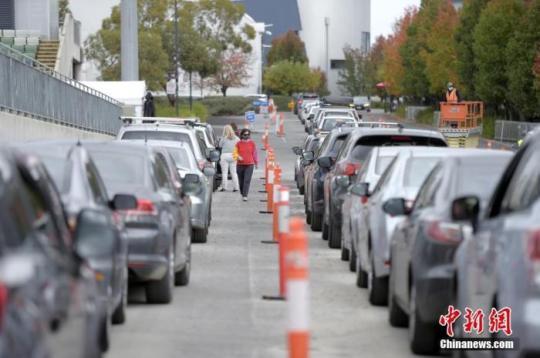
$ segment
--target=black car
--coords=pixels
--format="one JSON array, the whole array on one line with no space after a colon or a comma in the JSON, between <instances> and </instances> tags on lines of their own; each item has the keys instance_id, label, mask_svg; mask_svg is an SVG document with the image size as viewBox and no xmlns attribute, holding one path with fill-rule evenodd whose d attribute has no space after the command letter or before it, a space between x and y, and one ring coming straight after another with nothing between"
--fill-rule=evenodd
<instances>
[{"instance_id":1,"label":"black car","mask_svg":"<svg viewBox=\"0 0 540 358\"><path fill-rule=\"evenodd\" d=\"M352 131L336 157L328 156L321 156L318 160L319 166L326 168L328 172L324 179L323 189L324 197L323 233L329 238L329 248L341 248L342 205L344 196L347 192L348 188L337 183L336 178L340 176L346 176L354 178L358 170L368 156L373 147L378 146L428 146L447 147L444 137L439 132L431 130L410 129L399 127L397 128L358 128Z\"/></svg>"},{"instance_id":2,"label":"black car","mask_svg":"<svg viewBox=\"0 0 540 358\"><path fill-rule=\"evenodd\" d=\"M311 166L308 172L306 169L305 186L305 192L306 212L312 231L321 231L323 226L324 202L324 179L331 168L324 168L319 165L318 161L314 161ZM332 130L325 138L318 151L316 157L326 157L335 158L348 136L353 130L349 127L343 127ZM323 232L323 238L327 237Z\"/></svg>"},{"instance_id":3,"label":"black car","mask_svg":"<svg viewBox=\"0 0 540 358\"><path fill-rule=\"evenodd\" d=\"M105 317L100 309L99 294L94 273L82 257L78 249L94 238L79 230L73 236L67 225L67 216L63 208L60 196L51 178L37 157L20 153L10 149L0 149L0 302L2 306L0 344L0 357L99 357L108 347ZM77 220L77 227L99 226L92 216L93 209L81 211Z\"/></svg>"},{"instance_id":4,"label":"black car","mask_svg":"<svg viewBox=\"0 0 540 358\"><path fill-rule=\"evenodd\" d=\"M99 241L100 237L97 233L95 241L84 247L82 251L91 268L95 271L103 303L114 324L124 323L126 314L128 287L128 280L127 261L128 253L127 240L122 222L118 220L118 216L111 207L111 202L115 198L109 196L97 167L86 149L80 142L68 141L49 141L43 142L28 143L21 147L39 156L59 189L68 217L69 228L74 232L76 228L76 218L83 209L92 209L100 213L104 221L104 225L108 225L113 236L103 242ZM117 193L131 202L131 207L136 208L136 198L127 194Z\"/></svg>"},{"instance_id":5,"label":"black car","mask_svg":"<svg viewBox=\"0 0 540 358\"><path fill-rule=\"evenodd\" d=\"M413 352L421 354L437 352L442 334L439 317L446 312L449 305L454 303L454 286L455 280L454 255L462 240L462 226L464 222L453 220L452 200L463 196L474 195L480 198L484 207L513 154L509 152L489 150L472 149L455 152L444 158L431 172L420 189L413 208L406 209L404 198L392 198L384 203L383 210L392 216L406 215L406 219L398 225L390 242L389 320L392 325L403 326L410 324L410 344Z\"/></svg>"},{"instance_id":6,"label":"black car","mask_svg":"<svg viewBox=\"0 0 540 358\"><path fill-rule=\"evenodd\" d=\"M181 184L171 176L170 158L166 152L145 144L136 144L125 141L115 142L83 142L84 146L91 154L100 172L110 197L126 191L137 196L137 207L133 210L121 212L120 217L125 227L128 245L128 257L129 281L135 284L141 284L145 286L147 302L152 303L168 303L172 301L174 285L188 285L190 271L191 243L189 210L183 210L184 203Z\"/></svg>"}]
</instances>

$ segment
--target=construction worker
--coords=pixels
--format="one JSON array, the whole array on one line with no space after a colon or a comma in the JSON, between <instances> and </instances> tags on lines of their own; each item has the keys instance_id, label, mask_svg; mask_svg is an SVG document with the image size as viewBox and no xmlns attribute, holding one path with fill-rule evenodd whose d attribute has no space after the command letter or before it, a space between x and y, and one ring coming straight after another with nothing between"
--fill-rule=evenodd
<instances>
[{"instance_id":1,"label":"construction worker","mask_svg":"<svg viewBox=\"0 0 540 358\"><path fill-rule=\"evenodd\" d=\"M457 88L455 88L452 82L449 82L447 86L446 97L446 102L452 103L456 103L460 101L460 96L458 91Z\"/></svg>"}]
</instances>

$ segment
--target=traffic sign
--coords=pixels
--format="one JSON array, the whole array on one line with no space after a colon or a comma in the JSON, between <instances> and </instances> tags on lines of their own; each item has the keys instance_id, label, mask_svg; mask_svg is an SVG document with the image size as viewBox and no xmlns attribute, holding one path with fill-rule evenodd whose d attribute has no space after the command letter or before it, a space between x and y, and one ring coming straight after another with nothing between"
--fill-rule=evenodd
<instances>
[{"instance_id":1,"label":"traffic sign","mask_svg":"<svg viewBox=\"0 0 540 358\"><path fill-rule=\"evenodd\" d=\"M245 118L248 122L252 123L255 122L256 116L254 111L249 111L245 113Z\"/></svg>"},{"instance_id":2,"label":"traffic sign","mask_svg":"<svg viewBox=\"0 0 540 358\"><path fill-rule=\"evenodd\" d=\"M253 101L252 105L256 107L264 106L268 106L268 102L266 101Z\"/></svg>"}]
</instances>

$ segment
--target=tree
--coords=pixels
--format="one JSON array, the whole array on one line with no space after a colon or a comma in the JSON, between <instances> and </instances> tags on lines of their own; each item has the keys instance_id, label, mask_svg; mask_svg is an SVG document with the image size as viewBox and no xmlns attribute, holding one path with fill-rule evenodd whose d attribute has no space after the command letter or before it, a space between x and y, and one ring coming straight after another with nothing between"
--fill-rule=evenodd
<instances>
[{"instance_id":1,"label":"tree","mask_svg":"<svg viewBox=\"0 0 540 358\"><path fill-rule=\"evenodd\" d=\"M477 76L475 76L476 86L478 97L496 109L503 103L508 115L509 105L507 94L508 82L506 67L507 62L506 57L506 47L513 33L515 25L519 23L524 10L522 0L492 0L487 6L480 16L479 22L474 31L474 40L473 47L475 64L478 69Z\"/></svg>"},{"instance_id":2,"label":"tree","mask_svg":"<svg viewBox=\"0 0 540 358\"><path fill-rule=\"evenodd\" d=\"M465 0L460 16L460 21L455 34L457 59L457 70L461 87L460 90L463 96L472 99L476 99L475 80L478 70L474 58L473 44L474 40L473 35L482 11L486 6L490 0Z\"/></svg>"},{"instance_id":3,"label":"tree","mask_svg":"<svg viewBox=\"0 0 540 358\"><path fill-rule=\"evenodd\" d=\"M306 54L305 45L296 32L291 30L286 33L272 40L272 47L268 53L267 58L267 62L269 66L277 62L285 60L293 62L307 63L308 59Z\"/></svg>"},{"instance_id":4,"label":"tree","mask_svg":"<svg viewBox=\"0 0 540 358\"><path fill-rule=\"evenodd\" d=\"M359 63L361 55L358 50L347 47L343 50L345 59L344 64L344 68L339 71L338 76L339 79L337 83L343 92L351 96L355 96L361 94L362 88L361 78L359 78Z\"/></svg>"},{"instance_id":5,"label":"tree","mask_svg":"<svg viewBox=\"0 0 540 358\"><path fill-rule=\"evenodd\" d=\"M67 13L71 13L71 11L69 7L69 0L59 0L58 7L59 5L59 19L60 23L62 23Z\"/></svg>"},{"instance_id":6,"label":"tree","mask_svg":"<svg viewBox=\"0 0 540 358\"><path fill-rule=\"evenodd\" d=\"M310 70L309 66L304 63L298 63L287 61L281 61L274 64L266 70L264 77L264 84L266 88L275 93L282 94L291 95L296 92L311 91L317 91L321 86L321 77L316 74L316 72Z\"/></svg>"},{"instance_id":7,"label":"tree","mask_svg":"<svg viewBox=\"0 0 540 358\"><path fill-rule=\"evenodd\" d=\"M248 64L249 66L249 56L241 51L239 50L232 50L222 53L221 64L217 72L211 79L212 86L220 90L224 97L225 97L229 88L234 87L240 87L245 86L245 82L249 77Z\"/></svg>"},{"instance_id":8,"label":"tree","mask_svg":"<svg viewBox=\"0 0 540 358\"><path fill-rule=\"evenodd\" d=\"M532 119L540 119L540 89L535 86L535 79L538 74L537 71L535 77L535 63L538 59L538 50L540 43L540 1L536 1L528 5L527 13L517 25L513 36L510 40L506 49L506 54L508 85L508 99L514 107L518 108L520 112L525 118Z\"/></svg>"}]
</instances>

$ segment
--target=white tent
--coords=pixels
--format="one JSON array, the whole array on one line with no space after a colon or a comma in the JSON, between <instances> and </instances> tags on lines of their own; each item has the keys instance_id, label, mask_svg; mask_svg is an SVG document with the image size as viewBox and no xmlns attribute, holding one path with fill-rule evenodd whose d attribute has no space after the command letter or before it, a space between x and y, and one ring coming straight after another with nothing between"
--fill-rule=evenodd
<instances>
[{"instance_id":1,"label":"white tent","mask_svg":"<svg viewBox=\"0 0 540 358\"><path fill-rule=\"evenodd\" d=\"M144 97L146 93L146 85L145 81L83 81L82 83L87 86L103 93L124 104L125 110L124 109L125 115L143 116L143 109Z\"/></svg>"}]
</instances>

